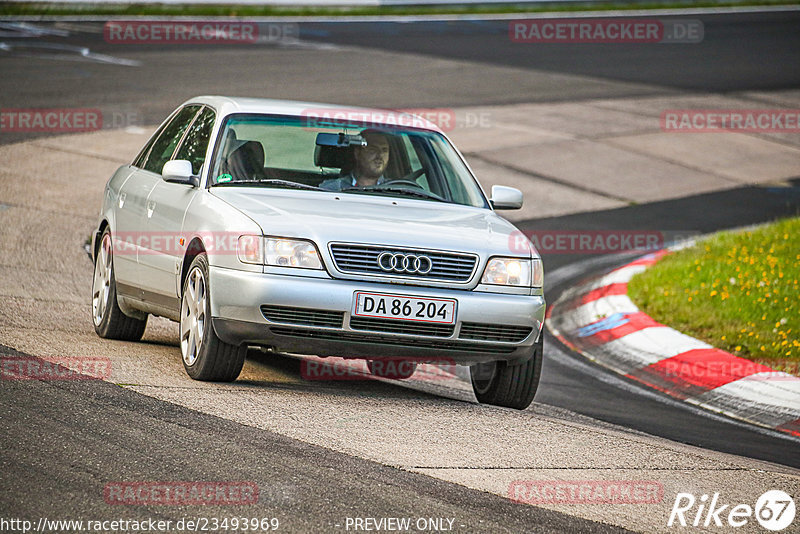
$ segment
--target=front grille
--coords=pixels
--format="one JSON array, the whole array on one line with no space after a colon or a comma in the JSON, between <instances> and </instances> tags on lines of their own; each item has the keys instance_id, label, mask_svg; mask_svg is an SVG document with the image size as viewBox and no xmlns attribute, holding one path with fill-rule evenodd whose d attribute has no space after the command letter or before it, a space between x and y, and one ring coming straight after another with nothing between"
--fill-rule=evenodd
<instances>
[{"instance_id":1,"label":"front grille","mask_svg":"<svg viewBox=\"0 0 800 534\"><path fill-rule=\"evenodd\" d=\"M459 338L468 339L490 341L513 342L519 342L525 339L532 331L531 327L503 325L472 323L462 323Z\"/></svg>"},{"instance_id":2,"label":"front grille","mask_svg":"<svg viewBox=\"0 0 800 534\"><path fill-rule=\"evenodd\" d=\"M271 322L337 328L341 328L343 324L344 312L339 312L305 308L262 305L261 311L265 318Z\"/></svg>"},{"instance_id":3,"label":"front grille","mask_svg":"<svg viewBox=\"0 0 800 534\"><path fill-rule=\"evenodd\" d=\"M330 250L337 269L341 272L411 278L426 280L438 280L452 282L467 282L472 278L477 262L477 255L407 249L369 245L339 244L330 244ZM378 258L383 252L409 254L420 256L426 256L431 259L432 267L427 274L387 271L383 270L378 264Z\"/></svg>"},{"instance_id":4,"label":"front grille","mask_svg":"<svg viewBox=\"0 0 800 534\"><path fill-rule=\"evenodd\" d=\"M397 320L355 317L351 317L350 322L350 328L358 330L364 330L404 334L443 337L451 337L454 331L454 325L444 325L431 323Z\"/></svg>"},{"instance_id":5,"label":"front grille","mask_svg":"<svg viewBox=\"0 0 800 534\"><path fill-rule=\"evenodd\" d=\"M270 327L271 331L277 335L314 339L353 342L373 343L386 345L427 348L439 350L451 350L467 352L507 354L517 349L513 346L503 346L428 339L408 338L395 338L386 336L363 334L351 332L337 332L286 327Z\"/></svg>"}]
</instances>

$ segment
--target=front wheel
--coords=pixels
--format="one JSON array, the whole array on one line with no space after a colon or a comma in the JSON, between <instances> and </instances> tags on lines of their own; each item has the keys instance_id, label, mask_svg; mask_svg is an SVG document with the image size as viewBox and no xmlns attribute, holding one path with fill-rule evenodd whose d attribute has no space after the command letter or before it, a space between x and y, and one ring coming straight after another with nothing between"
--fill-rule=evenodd
<instances>
[{"instance_id":1,"label":"front wheel","mask_svg":"<svg viewBox=\"0 0 800 534\"><path fill-rule=\"evenodd\" d=\"M246 345L237 346L228 344L219 339L214 331L211 321L208 260L204 253L194 259L184 282L181 303L180 328L180 344L184 367L188 375L195 380L229 382L235 380L240 373L245 359L247 347Z\"/></svg>"},{"instance_id":2,"label":"front wheel","mask_svg":"<svg viewBox=\"0 0 800 534\"><path fill-rule=\"evenodd\" d=\"M102 338L130 341L137 341L141 339L145 330L147 322L147 315L142 319L127 316L120 308L117 299L117 293L113 262L113 243L110 231L108 228L102 233L100 245L94 260L94 271L92 287L92 314L95 331Z\"/></svg>"},{"instance_id":3,"label":"front wheel","mask_svg":"<svg viewBox=\"0 0 800 534\"><path fill-rule=\"evenodd\" d=\"M539 340L534 346L533 356L526 362L521 364L511 365L504 361L494 361L477 364L470 366L471 381L476 398L482 403L518 409L522 410L528 407L533 400L538 387L543 356L543 334L540 334Z\"/></svg>"}]
</instances>

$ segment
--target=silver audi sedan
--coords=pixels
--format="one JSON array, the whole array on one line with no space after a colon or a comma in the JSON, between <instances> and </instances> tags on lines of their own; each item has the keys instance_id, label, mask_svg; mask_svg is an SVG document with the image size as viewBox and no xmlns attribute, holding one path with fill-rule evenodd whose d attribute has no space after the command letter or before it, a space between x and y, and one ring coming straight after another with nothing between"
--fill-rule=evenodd
<instances>
[{"instance_id":1,"label":"silver audi sedan","mask_svg":"<svg viewBox=\"0 0 800 534\"><path fill-rule=\"evenodd\" d=\"M514 188L494 186L488 198L460 153L435 125L414 115L383 110L286 101L208 96L189 99L167 118L130 164L120 167L108 181L93 243L92 315L96 332L103 338L140 340L150 313L179 322L180 345L185 371L196 380L233 381L239 375L249 346L281 352L364 359L373 373L385 377L386 361L412 362L393 378L408 378L418 362L451 362L470 366L472 386L480 402L522 409L531 404L538 385L542 359L542 331L545 309L542 262L536 250L497 210L521 208L523 195Z\"/></svg>"}]
</instances>

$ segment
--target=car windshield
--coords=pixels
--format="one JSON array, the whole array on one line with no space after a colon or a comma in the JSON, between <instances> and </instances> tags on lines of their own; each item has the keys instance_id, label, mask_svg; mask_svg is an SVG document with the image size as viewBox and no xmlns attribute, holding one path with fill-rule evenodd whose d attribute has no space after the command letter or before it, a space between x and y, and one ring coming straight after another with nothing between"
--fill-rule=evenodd
<instances>
[{"instance_id":1,"label":"car windshield","mask_svg":"<svg viewBox=\"0 0 800 534\"><path fill-rule=\"evenodd\" d=\"M228 117L221 131L210 180L210 186L252 186L340 192L346 194L391 196L488 208L488 204L476 181L451 144L440 134L431 131L305 120L301 117L281 117L247 114Z\"/></svg>"}]
</instances>

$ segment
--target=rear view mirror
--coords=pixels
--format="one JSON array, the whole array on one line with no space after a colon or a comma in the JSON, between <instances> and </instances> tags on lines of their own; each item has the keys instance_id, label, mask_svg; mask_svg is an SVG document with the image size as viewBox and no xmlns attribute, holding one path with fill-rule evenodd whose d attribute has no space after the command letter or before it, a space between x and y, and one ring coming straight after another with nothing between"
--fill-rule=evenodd
<instances>
[{"instance_id":1,"label":"rear view mirror","mask_svg":"<svg viewBox=\"0 0 800 534\"><path fill-rule=\"evenodd\" d=\"M165 182L176 183L198 187L199 185L199 178L193 174L191 162L187 160L170 160L165 163L162 170L162 177Z\"/></svg>"},{"instance_id":2,"label":"rear view mirror","mask_svg":"<svg viewBox=\"0 0 800 534\"><path fill-rule=\"evenodd\" d=\"M326 146L342 148L353 146L366 146L367 144L366 140L361 136L356 134L334 133L326 133L322 132L317 134L316 141L316 146Z\"/></svg>"},{"instance_id":3,"label":"rear view mirror","mask_svg":"<svg viewBox=\"0 0 800 534\"><path fill-rule=\"evenodd\" d=\"M490 201L493 208L497 210L510 209L520 209L523 204L523 195L521 191L515 188L506 186L494 185L491 191L491 197Z\"/></svg>"}]
</instances>

